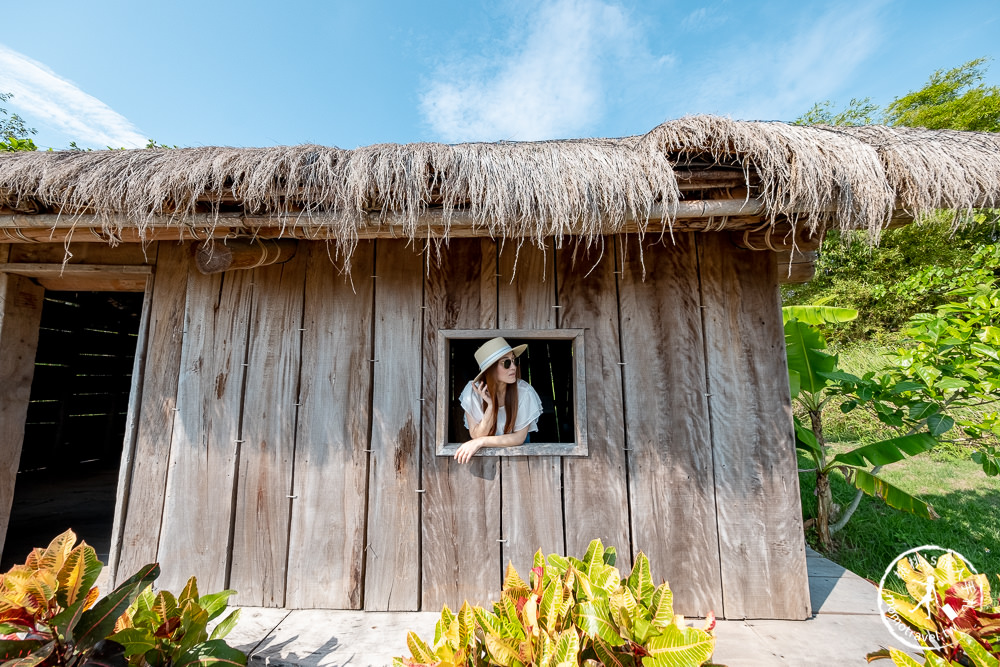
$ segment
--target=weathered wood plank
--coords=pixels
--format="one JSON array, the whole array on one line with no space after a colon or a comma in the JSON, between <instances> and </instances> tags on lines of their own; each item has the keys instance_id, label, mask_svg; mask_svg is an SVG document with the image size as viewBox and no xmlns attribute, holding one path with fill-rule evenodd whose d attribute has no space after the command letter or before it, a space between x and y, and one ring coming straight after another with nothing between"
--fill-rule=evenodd
<instances>
[{"instance_id":1,"label":"weathered wood plank","mask_svg":"<svg viewBox=\"0 0 1000 667\"><path fill-rule=\"evenodd\" d=\"M178 389L158 555L162 570L158 585L166 590L179 590L191 575L197 576L202 590L219 590L226 587L227 556L234 499L234 485L239 455L241 392L245 374L243 366L247 342L247 323L251 299L253 273L244 271L207 277L192 269L188 272L186 312Z\"/></svg>"},{"instance_id":2,"label":"weathered wood plank","mask_svg":"<svg viewBox=\"0 0 1000 667\"><path fill-rule=\"evenodd\" d=\"M144 291L147 276L151 273L151 267L147 265L64 264L46 263L7 263L0 266L0 272L4 272L33 278L46 289L57 291L111 291L134 292Z\"/></svg>"},{"instance_id":3,"label":"weathered wood plank","mask_svg":"<svg viewBox=\"0 0 1000 667\"><path fill-rule=\"evenodd\" d=\"M722 612L722 594L706 384L703 336L698 287L696 250L692 234L676 235L676 245L647 245L641 257L637 239L627 238L620 285L622 350L623 354L631 516L634 551L644 551L650 558L655 579L666 578L672 585L675 609L684 615L703 616L709 611Z\"/></svg>"},{"instance_id":4,"label":"weathered wood plank","mask_svg":"<svg viewBox=\"0 0 1000 667\"><path fill-rule=\"evenodd\" d=\"M609 239L605 250L580 250L575 257L571 251L557 251L555 256L558 294L560 328L585 328L586 414L589 456L581 459L563 458L563 492L565 499L565 528L567 553L578 556L584 553L591 540L599 538L607 545L614 545L620 555L620 567L628 568L630 536L627 492L624 414L618 311L613 240Z\"/></svg>"},{"instance_id":5,"label":"weathered wood plank","mask_svg":"<svg viewBox=\"0 0 1000 667\"><path fill-rule=\"evenodd\" d=\"M108 583L113 582L116 574L115 568L121 552L122 529L130 495L138 436L140 410L147 355L147 343L149 339L149 327L152 309L153 280L151 276L147 282L144 295L133 363L125 427L125 433L119 469L108 566L101 574L108 576Z\"/></svg>"},{"instance_id":6,"label":"weathered wood plank","mask_svg":"<svg viewBox=\"0 0 1000 667\"><path fill-rule=\"evenodd\" d=\"M306 265L305 256L299 255L284 263L254 269L249 272L254 285L253 290L241 436L231 568L228 586L238 591L232 604L261 607L284 607L292 482L301 351L301 333Z\"/></svg>"},{"instance_id":7,"label":"weathered wood plank","mask_svg":"<svg viewBox=\"0 0 1000 667\"><path fill-rule=\"evenodd\" d=\"M350 277L340 275L327 259L325 245L310 244L306 255L309 266L306 281L300 400L295 453L294 481L285 604L291 608L321 608L358 609L362 606L368 460L367 449L371 400L373 281L373 243L360 242L353 257Z\"/></svg>"},{"instance_id":8,"label":"weathered wood plank","mask_svg":"<svg viewBox=\"0 0 1000 667\"><path fill-rule=\"evenodd\" d=\"M368 537L365 585L365 610L416 610L419 606L419 574L420 504L419 483L421 404L422 255L407 247L405 241L377 241L376 252L374 371L369 488Z\"/></svg>"},{"instance_id":9,"label":"weathered wood plank","mask_svg":"<svg viewBox=\"0 0 1000 667\"><path fill-rule=\"evenodd\" d=\"M145 367L156 370L143 375L135 449L131 472L132 482L120 528L121 542L120 552L114 566L115 583L128 577L145 564L156 561L164 498L181 360L187 280L190 263L186 247L173 243L159 243L156 252L156 262L150 312L148 344L144 350L137 350L137 354L145 354Z\"/></svg>"},{"instance_id":10,"label":"weathered wood plank","mask_svg":"<svg viewBox=\"0 0 1000 667\"><path fill-rule=\"evenodd\" d=\"M149 248L137 243L123 243L113 247L104 242L97 243L71 243L68 249L65 243L22 243L13 245L10 261L20 263L31 263L106 264L137 265L146 264L154 264L156 259L156 247Z\"/></svg>"},{"instance_id":11,"label":"weathered wood plank","mask_svg":"<svg viewBox=\"0 0 1000 667\"><path fill-rule=\"evenodd\" d=\"M705 235L698 240L705 327L705 346L710 402L725 617L804 619L811 615L785 353L776 270L772 256L736 248L722 235Z\"/></svg>"},{"instance_id":12,"label":"weathered wood plank","mask_svg":"<svg viewBox=\"0 0 1000 667\"><path fill-rule=\"evenodd\" d=\"M0 551L2 551L9 522L24 433L25 423L29 402L45 290L24 277L0 273L0 375Z\"/></svg>"},{"instance_id":13,"label":"weathered wood plank","mask_svg":"<svg viewBox=\"0 0 1000 667\"><path fill-rule=\"evenodd\" d=\"M457 464L452 457L435 456L438 366L438 329L495 328L497 284L496 275L496 246L492 241L453 240L439 263L432 262L427 274L424 349L422 487L425 491L422 501L422 610L438 610L445 604L453 607L466 600L473 604L485 604L500 596L500 483L498 459L491 457L473 458L468 465Z\"/></svg>"},{"instance_id":14,"label":"weathered wood plank","mask_svg":"<svg viewBox=\"0 0 1000 667\"><path fill-rule=\"evenodd\" d=\"M512 562L524 577L531 566L534 553L540 548L546 555L554 552L565 553L561 461L559 457L508 457L501 461L503 562ZM556 329L554 253L551 244L545 253L533 246L524 245L519 249L512 243L501 250L498 261L498 327L506 328Z\"/></svg>"}]
</instances>

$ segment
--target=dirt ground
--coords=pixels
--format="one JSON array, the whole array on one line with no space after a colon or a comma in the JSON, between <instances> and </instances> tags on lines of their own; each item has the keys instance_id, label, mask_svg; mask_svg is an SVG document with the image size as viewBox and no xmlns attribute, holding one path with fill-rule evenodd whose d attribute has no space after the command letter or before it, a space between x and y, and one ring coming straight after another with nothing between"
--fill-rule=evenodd
<instances>
[{"instance_id":1,"label":"dirt ground","mask_svg":"<svg viewBox=\"0 0 1000 667\"><path fill-rule=\"evenodd\" d=\"M0 561L0 571L5 571L15 564L23 563L33 547L44 547L57 535L70 528L77 534L78 540L82 540L94 547L100 560L106 564L110 545L118 470L95 462L78 464L74 469L59 471L44 469L18 473L10 522Z\"/></svg>"}]
</instances>

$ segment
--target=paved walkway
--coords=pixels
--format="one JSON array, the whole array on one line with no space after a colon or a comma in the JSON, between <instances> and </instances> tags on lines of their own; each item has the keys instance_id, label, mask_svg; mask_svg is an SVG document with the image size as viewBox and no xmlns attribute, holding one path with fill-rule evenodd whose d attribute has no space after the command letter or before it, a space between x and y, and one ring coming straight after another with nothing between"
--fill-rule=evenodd
<instances>
[{"instance_id":1,"label":"paved walkway","mask_svg":"<svg viewBox=\"0 0 1000 667\"><path fill-rule=\"evenodd\" d=\"M714 661L732 667L759 667L777 665L866 665L865 654L884 646L899 646L879 619L875 586L809 549L808 564L811 597L814 616L807 621L720 621L716 629L717 643ZM404 654L406 630L413 630L426 639L431 639L438 614L431 612L398 613L244 608L239 624L229 637L229 642L248 653L251 667L368 667L383 667L391 664L392 656Z\"/></svg>"}]
</instances>

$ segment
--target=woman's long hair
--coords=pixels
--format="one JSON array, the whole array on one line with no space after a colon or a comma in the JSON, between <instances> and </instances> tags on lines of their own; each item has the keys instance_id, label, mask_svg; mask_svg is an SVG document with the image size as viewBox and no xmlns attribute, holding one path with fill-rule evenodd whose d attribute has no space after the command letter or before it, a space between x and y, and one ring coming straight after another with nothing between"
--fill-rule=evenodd
<instances>
[{"instance_id":1,"label":"woman's long hair","mask_svg":"<svg viewBox=\"0 0 1000 667\"><path fill-rule=\"evenodd\" d=\"M503 403L505 410L505 422L503 434L511 433L516 422L518 407L518 396L517 381L509 384L496 380L496 366L503 360L498 360L487 369L483 376L490 395L494 401L494 411L488 422L488 435L495 435L500 396L498 392L502 387L505 392ZM518 381L521 377L520 366L516 366L516 377ZM486 404L483 400L482 408L485 414Z\"/></svg>"}]
</instances>

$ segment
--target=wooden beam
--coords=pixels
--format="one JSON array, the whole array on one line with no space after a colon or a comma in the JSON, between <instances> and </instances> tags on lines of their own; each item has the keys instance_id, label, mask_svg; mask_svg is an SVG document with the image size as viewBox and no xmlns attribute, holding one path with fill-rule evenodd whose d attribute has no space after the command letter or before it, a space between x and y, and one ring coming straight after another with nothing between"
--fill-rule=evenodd
<instances>
[{"instance_id":1,"label":"wooden beam","mask_svg":"<svg viewBox=\"0 0 1000 667\"><path fill-rule=\"evenodd\" d=\"M821 245L826 229L810 230L806 224L800 225L793 229L790 223L784 222L773 226L769 225L763 229L736 231L730 233L731 240L738 247L753 250L785 251L796 250L800 253L817 250Z\"/></svg>"},{"instance_id":2,"label":"wooden beam","mask_svg":"<svg viewBox=\"0 0 1000 667\"><path fill-rule=\"evenodd\" d=\"M250 239L228 239L218 244L214 239L199 243L195 256L196 264L200 272L207 275L238 269L249 269L287 262L295 255L298 241L291 239L248 238Z\"/></svg>"},{"instance_id":3,"label":"wooden beam","mask_svg":"<svg viewBox=\"0 0 1000 667\"><path fill-rule=\"evenodd\" d=\"M45 288L54 291L111 291L144 292L147 279L153 268L147 265L96 265L74 264L20 263L0 264L0 272L31 278Z\"/></svg>"},{"instance_id":4,"label":"wooden beam","mask_svg":"<svg viewBox=\"0 0 1000 667\"><path fill-rule=\"evenodd\" d=\"M8 526L24 433L25 423L29 402L44 294L44 288L23 277L0 273L0 373L0 473L0 552L3 546Z\"/></svg>"}]
</instances>

